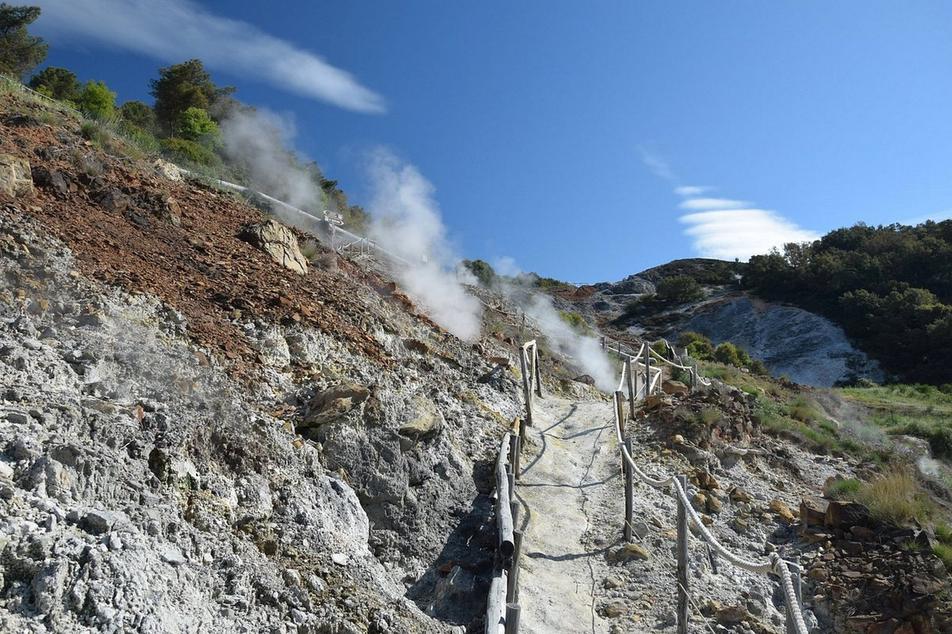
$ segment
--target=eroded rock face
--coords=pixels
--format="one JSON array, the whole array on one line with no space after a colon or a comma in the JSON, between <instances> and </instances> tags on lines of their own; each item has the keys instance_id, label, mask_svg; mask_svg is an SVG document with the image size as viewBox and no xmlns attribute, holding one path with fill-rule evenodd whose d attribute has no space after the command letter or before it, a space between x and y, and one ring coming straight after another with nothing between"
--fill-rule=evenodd
<instances>
[{"instance_id":1,"label":"eroded rock face","mask_svg":"<svg viewBox=\"0 0 952 634\"><path fill-rule=\"evenodd\" d=\"M31 197L34 193L33 181L29 162L24 159L7 154L0 154L0 192L11 197Z\"/></svg>"},{"instance_id":2,"label":"eroded rock face","mask_svg":"<svg viewBox=\"0 0 952 634\"><path fill-rule=\"evenodd\" d=\"M700 332L717 343L731 341L748 351L752 357L763 360L773 376L784 376L800 384L823 387L863 377L878 381L884 378L878 364L852 345L842 329L826 318L799 308L756 301L744 296L714 304L710 309L695 315L679 330Z\"/></svg>"},{"instance_id":3,"label":"eroded rock face","mask_svg":"<svg viewBox=\"0 0 952 634\"><path fill-rule=\"evenodd\" d=\"M271 219L261 223L245 227L242 232L241 237L264 251L282 266L302 275L307 273L307 261L301 252L296 238L291 230L275 220Z\"/></svg>"}]
</instances>

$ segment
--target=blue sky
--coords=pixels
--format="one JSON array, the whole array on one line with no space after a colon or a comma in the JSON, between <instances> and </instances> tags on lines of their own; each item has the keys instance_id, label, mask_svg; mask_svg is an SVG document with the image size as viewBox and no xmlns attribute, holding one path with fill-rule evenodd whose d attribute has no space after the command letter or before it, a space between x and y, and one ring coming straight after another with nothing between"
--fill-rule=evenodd
<instances>
[{"instance_id":1,"label":"blue sky","mask_svg":"<svg viewBox=\"0 0 952 634\"><path fill-rule=\"evenodd\" d=\"M103 79L124 99L148 99L148 83L158 67L196 56L205 58L217 82L237 86L239 99L294 118L297 149L319 163L359 204L371 196L365 156L382 145L412 164L431 182L458 255L492 261L511 256L522 269L575 282L613 280L674 258L707 255L743 258L783 239L804 239L859 221L875 224L947 217L952 206L952 9L950 2L802 1L476 2L261 2L246 0L152 3L115 0L39 0L46 14L33 29L51 43L48 64L70 67L83 79Z\"/></svg>"}]
</instances>

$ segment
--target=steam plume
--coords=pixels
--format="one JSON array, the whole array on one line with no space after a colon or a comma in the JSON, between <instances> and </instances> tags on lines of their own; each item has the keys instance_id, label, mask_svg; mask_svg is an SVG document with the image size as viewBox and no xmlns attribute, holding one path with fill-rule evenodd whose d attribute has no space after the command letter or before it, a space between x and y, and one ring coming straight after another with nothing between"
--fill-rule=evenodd
<instances>
[{"instance_id":1,"label":"steam plume","mask_svg":"<svg viewBox=\"0 0 952 634\"><path fill-rule=\"evenodd\" d=\"M551 297L534 289L528 281L529 277L519 270L513 258L507 256L496 260L496 266L504 278L497 277L497 289L521 308L532 321L543 333L556 351L573 359L585 373L589 374L595 381L598 388L605 391L613 391L616 380L615 373L608 358L596 338L579 333L563 320Z\"/></svg>"},{"instance_id":2,"label":"steam plume","mask_svg":"<svg viewBox=\"0 0 952 634\"><path fill-rule=\"evenodd\" d=\"M373 218L370 234L381 246L405 259L410 264L395 271L399 280L414 300L423 307L431 318L452 333L464 340L473 340L479 336L481 308L477 300L466 292L454 273L456 258L450 248L438 206L433 197L434 188L414 166L404 163L386 149L378 149L372 152L369 171L373 193L369 209Z\"/></svg>"},{"instance_id":3,"label":"steam plume","mask_svg":"<svg viewBox=\"0 0 952 634\"><path fill-rule=\"evenodd\" d=\"M230 160L242 166L256 188L292 205L312 212L321 210L322 194L320 187L287 148L293 147L293 141L296 131L292 120L265 109L254 110L241 108L230 112L220 124L224 152Z\"/></svg>"}]
</instances>

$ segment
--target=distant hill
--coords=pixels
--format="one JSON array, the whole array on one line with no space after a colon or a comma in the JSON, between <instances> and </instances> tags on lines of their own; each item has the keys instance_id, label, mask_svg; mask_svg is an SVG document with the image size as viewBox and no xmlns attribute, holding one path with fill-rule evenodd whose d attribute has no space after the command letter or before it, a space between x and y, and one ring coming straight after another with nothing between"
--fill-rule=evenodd
<instances>
[{"instance_id":1,"label":"distant hill","mask_svg":"<svg viewBox=\"0 0 952 634\"><path fill-rule=\"evenodd\" d=\"M752 257L744 272L743 286L762 298L788 302L826 316L841 326L865 351L878 360L886 371L902 381L941 384L952 382L952 371L948 363L952 356L952 221L925 223L914 227L898 225L872 227L861 224L833 231L811 244L789 245L783 251Z\"/></svg>"}]
</instances>

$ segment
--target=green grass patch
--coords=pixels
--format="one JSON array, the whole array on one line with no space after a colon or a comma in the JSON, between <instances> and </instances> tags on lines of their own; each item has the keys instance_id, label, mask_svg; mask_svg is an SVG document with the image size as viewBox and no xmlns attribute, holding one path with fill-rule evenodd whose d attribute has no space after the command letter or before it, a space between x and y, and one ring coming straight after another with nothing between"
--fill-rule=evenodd
<instances>
[{"instance_id":1,"label":"green grass patch","mask_svg":"<svg viewBox=\"0 0 952 634\"><path fill-rule=\"evenodd\" d=\"M933 552L942 562L947 570L947 571L952 572L952 546L940 543L933 546Z\"/></svg>"},{"instance_id":2,"label":"green grass patch","mask_svg":"<svg viewBox=\"0 0 952 634\"><path fill-rule=\"evenodd\" d=\"M591 334L593 331L582 315L576 312L566 311L559 311L559 318L568 325L575 331L581 334Z\"/></svg>"},{"instance_id":3,"label":"green grass patch","mask_svg":"<svg viewBox=\"0 0 952 634\"><path fill-rule=\"evenodd\" d=\"M867 506L872 516L880 521L900 525L914 520L923 523L932 517L936 508L914 474L909 469L894 467L870 482L862 485L856 493L855 500Z\"/></svg>"},{"instance_id":4,"label":"green grass patch","mask_svg":"<svg viewBox=\"0 0 952 634\"><path fill-rule=\"evenodd\" d=\"M698 422L699 422L707 426L711 425L717 422L721 419L721 412L715 408L705 407L698 412L697 416Z\"/></svg>"},{"instance_id":5,"label":"green grass patch","mask_svg":"<svg viewBox=\"0 0 952 634\"><path fill-rule=\"evenodd\" d=\"M914 436L928 441L934 456L952 460L952 394L949 386L937 386L916 384L896 385L855 388L842 388L838 391L848 399L856 401L871 409L871 421L888 433Z\"/></svg>"},{"instance_id":6,"label":"green grass patch","mask_svg":"<svg viewBox=\"0 0 952 634\"><path fill-rule=\"evenodd\" d=\"M824 494L829 497L835 499L855 499L863 484L859 480L850 478L831 481L824 489Z\"/></svg>"}]
</instances>

